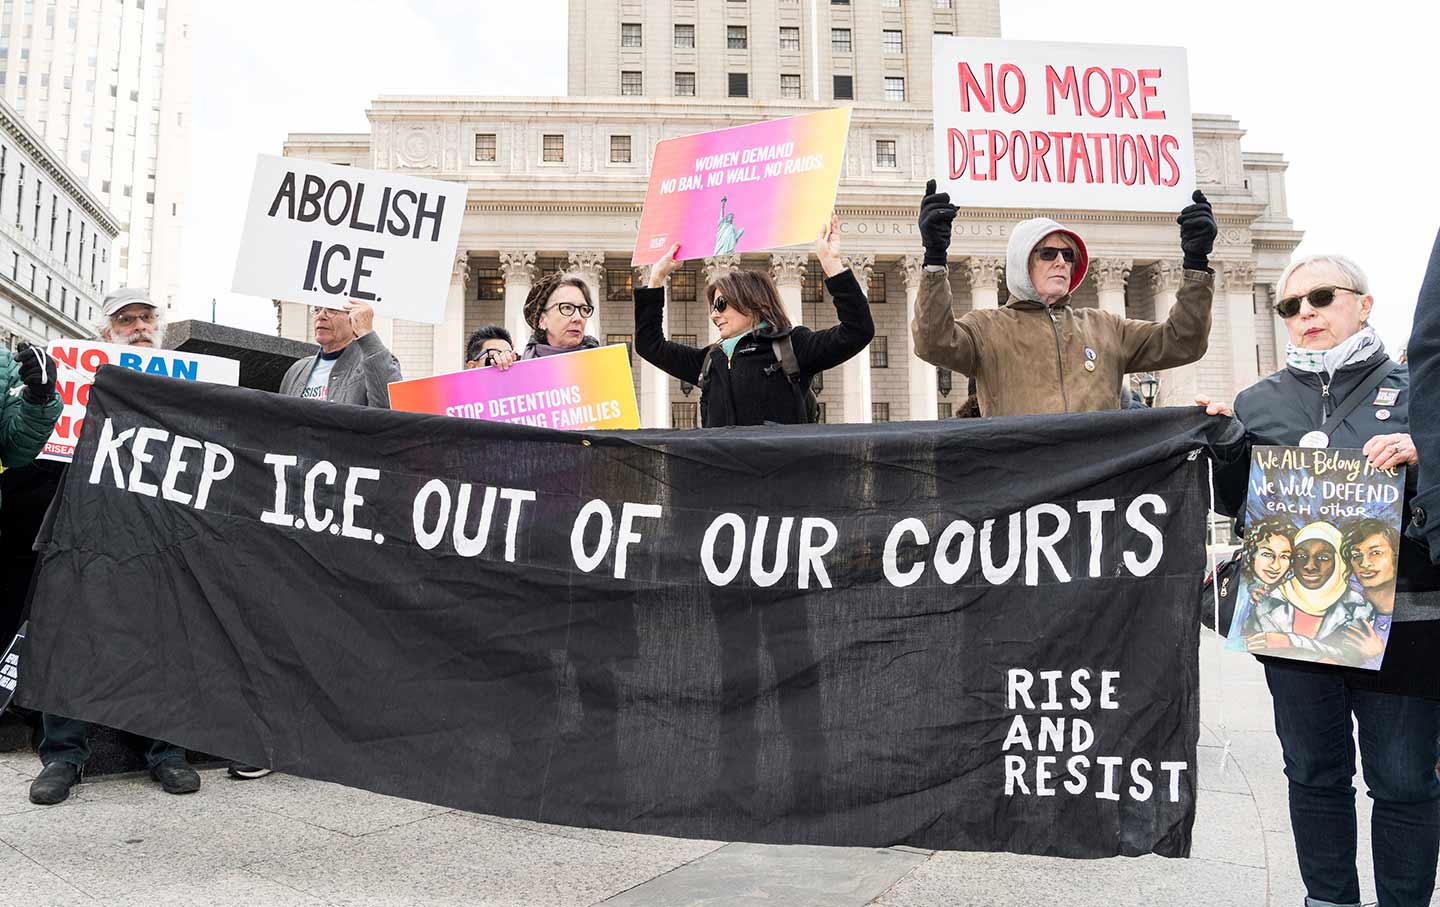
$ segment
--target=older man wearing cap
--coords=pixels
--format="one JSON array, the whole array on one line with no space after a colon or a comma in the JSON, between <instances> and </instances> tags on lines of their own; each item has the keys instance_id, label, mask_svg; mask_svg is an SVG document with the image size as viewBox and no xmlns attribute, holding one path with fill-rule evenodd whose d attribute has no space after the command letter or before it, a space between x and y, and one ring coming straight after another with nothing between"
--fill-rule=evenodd
<instances>
[{"instance_id":1,"label":"older man wearing cap","mask_svg":"<svg viewBox=\"0 0 1440 907\"><path fill-rule=\"evenodd\" d=\"M46 713L42 720L42 737L38 750L43 769L30 786L29 797L33 803L44 805L56 804L67 799L73 786L82 779L84 765L90 754L88 739L92 725L85 721ZM122 288L108 295L101 303L101 316L96 328L102 340L116 344L159 348L162 344L165 327L165 310L153 303L144 289ZM145 755L146 765L151 775L167 793L182 794L197 791L201 783L198 773L188 765L184 748L159 740L150 740ZM57 473L53 479L58 487L59 477Z\"/></svg>"},{"instance_id":2,"label":"older man wearing cap","mask_svg":"<svg viewBox=\"0 0 1440 907\"><path fill-rule=\"evenodd\" d=\"M925 250L923 273L912 328L917 356L925 361L976 378L980 412L986 416L1096 411L1122 408L1120 389L1125 374L1178 367L1199 360L1207 351L1214 278L1207 261L1218 229L1209 203L1198 189L1179 218L1184 271L1175 306L1164 323L1129 319L1095 308L1073 308L1070 295L1085 277L1089 257L1082 237L1049 218L1034 218L1015 225L1008 241L1005 277L1011 300L1000 309L976 310L954 319L946 259L956 208L931 179L921 206L919 225Z\"/></svg>"},{"instance_id":3,"label":"older man wearing cap","mask_svg":"<svg viewBox=\"0 0 1440 907\"><path fill-rule=\"evenodd\" d=\"M316 356L297 361L286 373L280 387L280 394L365 406L390 408L388 384L402 380L400 365L373 329L374 310L365 303L352 300L345 309L312 306L315 342L320 346Z\"/></svg>"},{"instance_id":4,"label":"older man wearing cap","mask_svg":"<svg viewBox=\"0 0 1440 907\"><path fill-rule=\"evenodd\" d=\"M122 288L110 294L102 301L100 322L95 326L102 340L118 344L158 348L162 347L166 324L165 310L152 302L146 290L138 288Z\"/></svg>"}]
</instances>

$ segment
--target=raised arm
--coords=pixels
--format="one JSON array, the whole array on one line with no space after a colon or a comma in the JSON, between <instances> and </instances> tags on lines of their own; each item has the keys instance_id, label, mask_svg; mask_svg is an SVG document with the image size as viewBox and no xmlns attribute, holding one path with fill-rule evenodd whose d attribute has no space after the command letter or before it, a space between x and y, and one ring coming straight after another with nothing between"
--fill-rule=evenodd
<instances>
[{"instance_id":1,"label":"raised arm","mask_svg":"<svg viewBox=\"0 0 1440 907\"><path fill-rule=\"evenodd\" d=\"M652 266L648 286L634 289L635 318L634 348L641 358L677 379L691 383L697 383L708 349L698 348L666 340L662 327L665 298L664 284L668 276L681 264L676 257L679 247L678 243L671 246L665 257Z\"/></svg>"}]
</instances>

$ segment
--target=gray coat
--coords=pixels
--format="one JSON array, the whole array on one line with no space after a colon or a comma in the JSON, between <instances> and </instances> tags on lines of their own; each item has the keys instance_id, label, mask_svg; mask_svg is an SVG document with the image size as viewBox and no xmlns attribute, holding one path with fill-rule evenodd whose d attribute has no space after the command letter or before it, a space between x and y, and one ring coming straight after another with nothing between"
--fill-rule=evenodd
<instances>
[{"instance_id":1,"label":"gray coat","mask_svg":"<svg viewBox=\"0 0 1440 907\"><path fill-rule=\"evenodd\" d=\"M350 343L335 362L327 386L327 401L383 408L390 408L388 384L403 380L398 361L385 346L376 333L371 332ZM307 382L316 359L312 356L295 362L282 379L279 391L282 395L300 396Z\"/></svg>"}]
</instances>

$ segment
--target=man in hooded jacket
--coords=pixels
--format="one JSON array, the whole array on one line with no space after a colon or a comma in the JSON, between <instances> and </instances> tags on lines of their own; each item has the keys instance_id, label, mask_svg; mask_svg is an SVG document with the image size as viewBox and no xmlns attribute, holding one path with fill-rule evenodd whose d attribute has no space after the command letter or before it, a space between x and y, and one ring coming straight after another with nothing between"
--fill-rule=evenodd
<instances>
[{"instance_id":1,"label":"man in hooded jacket","mask_svg":"<svg viewBox=\"0 0 1440 907\"><path fill-rule=\"evenodd\" d=\"M919 225L925 249L924 270L911 329L917 355L925 361L975 378L981 415L998 416L1122 409L1120 390L1125 374L1179 367L1200 360L1208 349L1214 276L1207 262L1218 229L1209 203L1198 189L1178 218L1184 259L1183 281L1170 316L1162 323L1123 318L1098 308L1073 308L1070 295L1085 277L1089 257L1081 236L1044 216L1020 222L1012 229L1007 249L1005 277L1011 300L1001 308L976 310L954 319L946 258L956 208L931 179L921 206Z\"/></svg>"}]
</instances>

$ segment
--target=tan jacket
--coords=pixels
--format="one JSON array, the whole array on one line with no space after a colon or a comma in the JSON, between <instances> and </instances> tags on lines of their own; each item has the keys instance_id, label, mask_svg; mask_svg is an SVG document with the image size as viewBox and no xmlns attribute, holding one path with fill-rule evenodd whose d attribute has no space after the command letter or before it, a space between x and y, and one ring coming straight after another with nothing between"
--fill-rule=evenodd
<instances>
[{"instance_id":1,"label":"tan jacket","mask_svg":"<svg viewBox=\"0 0 1440 907\"><path fill-rule=\"evenodd\" d=\"M955 320L947 272L927 270L923 275L911 328L917 355L926 362L976 378L979 409L985 417L1120 409L1120 386L1124 374L1178 367L1201 359L1208 348L1214 276L1207 271L1185 270L1174 308L1164 323L1125 319L1096 308L1074 309L1066 298L1048 309L1043 303L1014 300L1002 308L975 310Z\"/></svg>"}]
</instances>

